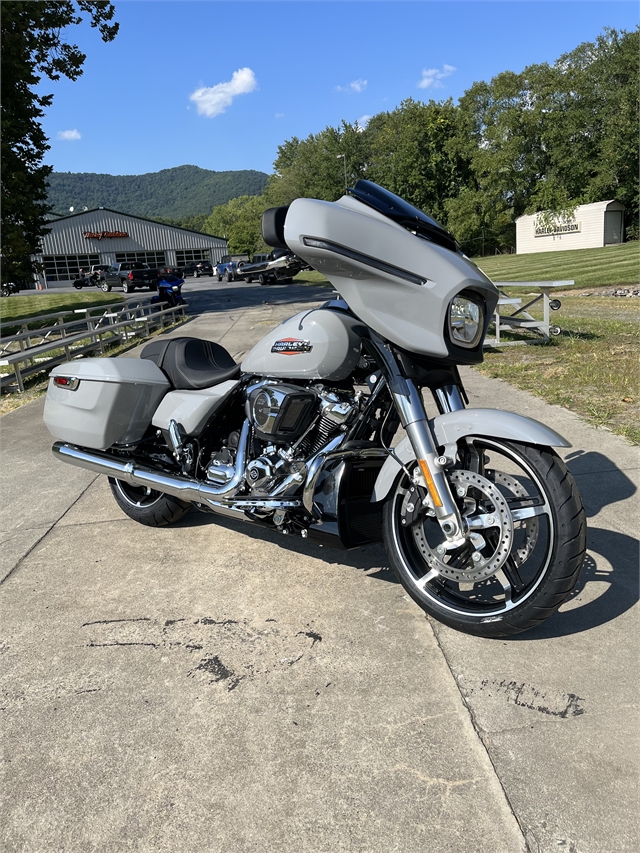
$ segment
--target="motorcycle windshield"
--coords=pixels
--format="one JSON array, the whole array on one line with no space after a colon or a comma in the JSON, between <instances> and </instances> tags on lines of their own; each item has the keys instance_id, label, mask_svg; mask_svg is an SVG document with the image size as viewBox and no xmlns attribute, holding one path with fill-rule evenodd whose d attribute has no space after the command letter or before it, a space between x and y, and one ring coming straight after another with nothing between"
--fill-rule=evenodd
<instances>
[{"instance_id":1,"label":"motorcycle windshield","mask_svg":"<svg viewBox=\"0 0 640 853\"><path fill-rule=\"evenodd\" d=\"M433 219L398 196L372 182L362 179L349 191L354 197L411 231L439 245L456 252L458 247L453 236Z\"/></svg>"}]
</instances>

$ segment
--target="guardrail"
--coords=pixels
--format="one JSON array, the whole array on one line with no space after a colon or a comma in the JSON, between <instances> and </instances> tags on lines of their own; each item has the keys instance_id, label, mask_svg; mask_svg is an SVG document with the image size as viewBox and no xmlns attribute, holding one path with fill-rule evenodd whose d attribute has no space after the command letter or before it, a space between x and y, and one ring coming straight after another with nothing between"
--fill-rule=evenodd
<instances>
[{"instance_id":1,"label":"guardrail","mask_svg":"<svg viewBox=\"0 0 640 853\"><path fill-rule=\"evenodd\" d=\"M152 304L149 299L134 302L103 305L35 317L29 320L6 321L0 325L0 366L11 366L12 372L0 374L0 388L16 384L19 391L24 392L24 379L37 373L47 371L58 364L97 350L104 354L106 344L111 344L118 340L123 343L136 336L148 337L154 330L186 318L183 305L163 309L161 302ZM19 327L20 331L6 336L2 334L4 329ZM77 319L67 320L71 313L81 315Z\"/></svg>"}]
</instances>

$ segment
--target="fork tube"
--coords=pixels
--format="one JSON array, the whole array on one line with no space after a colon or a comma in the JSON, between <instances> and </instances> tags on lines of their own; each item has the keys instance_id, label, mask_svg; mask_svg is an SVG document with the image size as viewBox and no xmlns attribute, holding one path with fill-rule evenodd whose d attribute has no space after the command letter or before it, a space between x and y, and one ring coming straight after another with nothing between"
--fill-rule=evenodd
<instances>
[{"instance_id":1,"label":"fork tube","mask_svg":"<svg viewBox=\"0 0 640 853\"><path fill-rule=\"evenodd\" d=\"M437 447L430 429L421 394L413 381L404 377L392 351L378 338L372 332L371 339L378 357L378 362L386 376L391 394L402 424L408 435L442 530L451 546L462 544L465 540L465 529L457 506L454 500L437 451Z\"/></svg>"}]
</instances>

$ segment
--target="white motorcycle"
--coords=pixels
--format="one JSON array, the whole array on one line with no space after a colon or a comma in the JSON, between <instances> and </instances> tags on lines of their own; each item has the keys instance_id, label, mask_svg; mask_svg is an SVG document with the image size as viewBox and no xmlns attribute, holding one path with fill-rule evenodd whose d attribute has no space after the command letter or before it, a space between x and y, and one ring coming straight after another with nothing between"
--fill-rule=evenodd
<instances>
[{"instance_id":1,"label":"white motorcycle","mask_svg":"<svg viewBox=\"0 0 640 853\"><path fill-rule=\"evenodd\" d=\"M493 283L460 251L451 235L425 214L373 183L361 181L335 204L305 198L263 214L263 234L268 245L291 251L330 280L342 297L292 317L263 338L238 366L220 344L185 336L148 343L140 359L87 359L60 365L51 374L43 419L56 440L52 450L61 460L108 476L115 500L130 518L152 527L174 523L193 507L347 549L382 539L398 579L416 603L435 618L461 631L496 638L529 629L547 618L567 599L577 580L585 555L586 525L581 499L570 473L552 448L571 446L563 437L539 422L500 410L465 408L466 397L457 366L481 362L483 341L499 295ZM422 390L432 392L435 417L427 416ZM401 425L406 434L395 447L392 440Z\"/></svg>"}]
</instances>

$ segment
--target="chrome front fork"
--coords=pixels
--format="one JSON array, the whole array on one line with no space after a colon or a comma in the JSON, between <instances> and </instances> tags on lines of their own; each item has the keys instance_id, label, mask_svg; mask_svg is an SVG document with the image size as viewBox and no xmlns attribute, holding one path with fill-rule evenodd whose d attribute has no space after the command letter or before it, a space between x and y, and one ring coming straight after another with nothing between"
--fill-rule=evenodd
<instances>
[{"instance_id":1,"label":"chrome front fork","mask_svg":"<svg viewBox=\"0 0 640 853\"><path fill-rule=\"evenodd\" d=\"M454 500L444 469L453 461L439 455L428 421L421 394L414 382L403 375L393 353L380 341L374 341L379 360L383 362L390 391L402 424L411 443L419 469L429 494L436 517L450 547L458 547L466 541L467 527ZM464 408L458 389L454 386L447 386L436 393L439 407L445 410Z\"/></svg>"}]
</instances>

